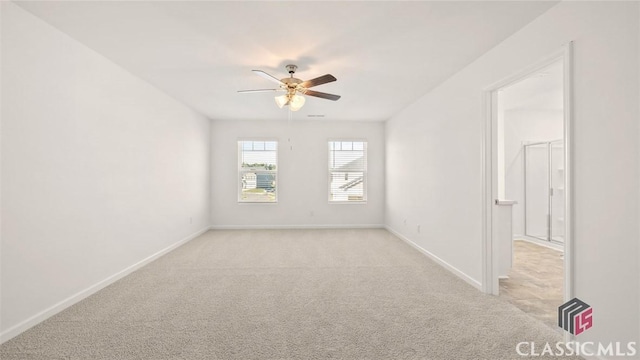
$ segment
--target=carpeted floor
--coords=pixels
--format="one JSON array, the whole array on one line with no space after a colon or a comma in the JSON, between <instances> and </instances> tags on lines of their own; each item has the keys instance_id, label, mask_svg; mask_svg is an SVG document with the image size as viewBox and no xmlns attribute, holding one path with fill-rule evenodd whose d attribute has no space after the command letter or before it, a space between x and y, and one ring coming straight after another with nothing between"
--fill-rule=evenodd
<instances>
[{"instance_id":1,"label":"carpeted floor","mask_svg":"<svg viewBox=\"0 0 640 360\"><path fill-rule=\"evenodd\" d=\"M519 341L542 343L561 340L557 333L500 298L483 294L440 267L386 231L379 229L364 230L289 230L211 231L0 346L0 359L371 359L521 359L514 349Z\"/></svg>"}]
</instances>

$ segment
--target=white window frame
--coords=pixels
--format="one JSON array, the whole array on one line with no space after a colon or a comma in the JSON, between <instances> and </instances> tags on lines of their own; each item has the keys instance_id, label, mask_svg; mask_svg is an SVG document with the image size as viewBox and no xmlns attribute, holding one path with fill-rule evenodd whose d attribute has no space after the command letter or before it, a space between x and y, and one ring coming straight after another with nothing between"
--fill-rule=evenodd
<instances>
[{"instance_id":1,"label":"white window frame","mask_svg":"<svg viewBox=\"0 0 640 360\"><path fill-rule=\"evenodd\" d=\"M238 185L237 194L237 202L240 204L278 204L278 192L279 184L278 177L279 161L278 157L279 151L279 143L278 139L270 138L241 138L237 140L237 187ZM276 142L276 166L275 170L271 170L248 168L242 168L242 154L243 150L242 145L243 142ZM253 172L270 173L275 175L276 183L274 191L275 198L274 201L255 201L242 199L242 192L243 186L242 184L243 174Z\"/></svg>"},{"instance_id":2,"label":"white window frame","mask_svg":"<svg viewBox=\"0 0 640 360\"><path fill-rule=\"evenodd\" d=\"M333 138L327 140L327 178L328 182L327 187L328 204L366 204L368 197L367 193L368 183L368 143L367 139L361 138ZM332 200L331 188L332 174L334 172L331 167L330 161L331 157L331 142L362 142L364 150L364 168L360 171L356 172L363 172L363 196L362 200Z\"/></svg>"}]
</instances>

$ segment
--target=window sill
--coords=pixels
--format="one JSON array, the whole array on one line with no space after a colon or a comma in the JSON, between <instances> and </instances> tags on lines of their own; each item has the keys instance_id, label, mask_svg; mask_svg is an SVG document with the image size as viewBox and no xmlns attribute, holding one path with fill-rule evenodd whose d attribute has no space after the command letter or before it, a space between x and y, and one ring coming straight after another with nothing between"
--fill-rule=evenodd
<instances>
[{"instance_id":1,"label":"window sill","mask_svg":"<svg viewBox=\"0 0 640 360\"><path fill-rule=\"evenodd\" d=\"M367 204L367 200L363 200L361 201L328 201L328 204L333 205L333 204L338 205L365 205Z\"/></svg>"},{"instance_id":2,"label":"window sill","mask_svg":"<svg viewBox=\"0 0 640 360\"><path fill-rule=\"evenodd\" d=\"M273 202L260 202L242 201L238 201L237 204L240 205L277 205L278 203L277 201Z\"/></svg>"}]
</instances>

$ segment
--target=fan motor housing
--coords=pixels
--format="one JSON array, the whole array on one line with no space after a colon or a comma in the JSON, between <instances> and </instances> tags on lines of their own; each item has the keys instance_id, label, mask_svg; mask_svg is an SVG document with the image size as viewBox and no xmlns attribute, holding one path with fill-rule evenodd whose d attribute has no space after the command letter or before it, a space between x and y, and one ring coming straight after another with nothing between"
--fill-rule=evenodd
<instances>
[{"instance_id":1,"label":"fan motor housing","mask_svg":"<svg viewBox=\"0 0 640 360\"><path fill-rule=\"evenodd\" d=\"M290 77L292 78L284 78L280 80L288 86L291 87L293 86L294 87L298 84L299 84L303 82L301 79Z\"/></svg>"},{"instance_id":2,"label":"fan motor housing","mask_svg":"<svg viewBox=\"0 0 640 360\"><path fill-rule=\"evenodd\" d=\"M288 92L288 94L293 95L299 90L299 84L303 82L301 79L299 79L291 77L292 78L283 78L281 81L286 85L282 85L281 88L282 88Z\"/></svg>"}]
</instances>

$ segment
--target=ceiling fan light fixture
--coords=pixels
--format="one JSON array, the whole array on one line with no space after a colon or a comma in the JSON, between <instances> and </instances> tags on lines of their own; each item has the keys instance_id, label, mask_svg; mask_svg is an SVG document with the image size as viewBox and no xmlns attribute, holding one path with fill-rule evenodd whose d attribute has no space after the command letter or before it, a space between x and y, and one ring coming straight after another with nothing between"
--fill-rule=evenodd
<instances>
[{"instance_id":1,"label":"ceiling fan light fixture","mask_svg":"<svg viewBox=\"0 0 640 360\"><path fill-rule=\"evenodd\" d=\"M293 77L297 67L296 65L287 65L286 68L290 75L289 78L279 79L261 70L251 70L256 74L268 80L278 84L280 88L272 89L240 90L239 93L252 93L261 92L284 91L287 93L274 98L277 106L282 109L285 106L289 105L290 111L298 111L305 105L305 97L301 95L310 96L335 101L341 98L339 95L332 94L311 90L309 88L332 82L337 80L333 75L329 74L305 81Z\"/></svg>"},{"instance_id":2,"label":"ceiling fan light fixture","mask_svg":"<svg viewBox=\"0 0 640 360\"><path fill-rule=\"evenodd\" d=\"M289 104L291 111L297 111L301 109L305 103L305 99L303 96L297 95L293 95Z\"/></svg>"},{"instance_id":3,"label":"ceiling fan light fixture","mask_svg":"<svg viewBox=\"0 0 640 360\"><path fill-rule=\"evenodd\" d=\"M276 103L279 108L283 108L289 101L289 99L288 95L280 95L282 96L277 96L275 97L275 101Z\"/></svg>"}]
</instances>

